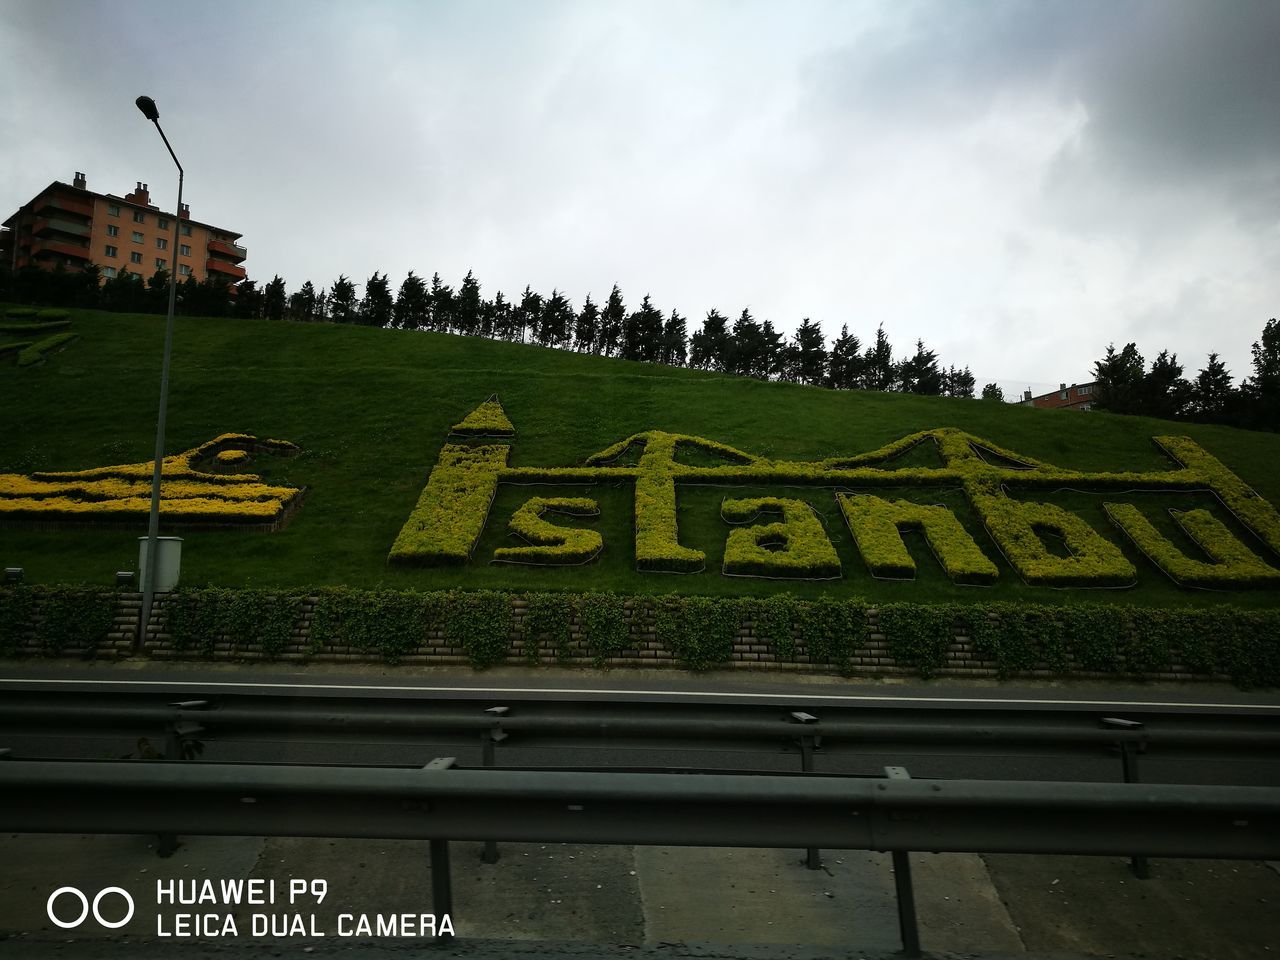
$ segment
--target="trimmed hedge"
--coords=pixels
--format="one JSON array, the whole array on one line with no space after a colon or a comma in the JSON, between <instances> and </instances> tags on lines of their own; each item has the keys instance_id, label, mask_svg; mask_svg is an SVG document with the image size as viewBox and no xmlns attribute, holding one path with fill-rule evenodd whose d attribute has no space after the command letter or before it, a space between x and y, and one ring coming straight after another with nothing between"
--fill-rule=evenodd
<instances>
[{"instance_id":1,"label":"trimmed hedge","mask_svg":"<svg viewBox=\"0 0 1280 960\"><path fill-rule=\"evenodd\" d=\"M805 501L772 497L748 499L725 500L721 507L721 518L732 524L751 523L765 514L781 515L781 521L735 529L730 532L725 548L723 570L726 575L813 579L838 579L841 575L841 565L837 554L812 507Z\"/></svg>"},{"instance_id":2,"label":"trimmed hedge","mask_svg":"<svg viewBox=\"0 0 1280 960\"><path fill-rule=\"evenodd\" d=\"M506 463L510 449L508 445L469 446L445 444L415 507L393 544L388 559L391 564L414 565L462 564L468 560L485 524L498 482L498 473Z\"/></svg>"},{"instance_id":3,"label":"trimmed hedge","mask_svg":"<svg viewBox=\"0 0 1280 960\"><path fill-rule=\"evenodd\" d=\"M526 546L497 548L492 561L541 565L579 565L593 560L603 548L603 539L598 531L588 529L560 527L542 518L544 514L549 513L578 518L589 518L599 516L598 502L588 498L556 498L534 497L516 510L508 524L508 532L524 541Z\"/></svg>"},{"instance_id":4,"label":"trimmed hedge","mask_svg":"<svg viewBox=\"0 0 1280 960\"><path fill-rule=\"evenodd\" d=\"M72 332L62 332L36 342L25 348L18 354L17 363L20 367L30 366L43 361L46 355L78 338L79 334Z\"/></svg>"},{"instance_id":5,"label":"trimmed hedge","mask_svg":"<svg viewBox=\"0 0 1280 960\"><path fill-rule=\"evenodd\" d=\"M994 602L965 605L889 603L878 606L878 624L898 665L930 676L945 668L948 649L966 632L979 658L993 662L1002 678L1042 667L1059 676L1093 670L1127 678L1166 671L1178 663L1193 673L1226 675L1241 686L1280 686L1280 611L1242 610L1226 606L1207 611L1162 610L1109 604L1065 606ZM316 597L309 652L316 654L333 645L348 646L393 663L424 648L429 630L438 630L479 669L503 661L519 640L511 603L521 595L492 591L427 592L326 588L304 593L212 588L179 590L164 599L174 648L212 656L218 644L228 644L232 655L252 650L270 657L282 653L301 617L301 600ZM611 594L533 594L525 596L524 653L536 659L540 638L549 637L558 659L568 659L572 623L577 618L590 655L601 665L631 645L631 631L651 615L656 636L685 667L703 669L729 662L740 628L753 623L759 640L772 642L779 660L790 659L803 649L811 661L848 671L852 655L868 641L870 607L864 600L800 600L784 594L764 600L669 595L627 598ZM0 588L0 656L21 653L28 633L36 632L43 655L55 656L72 647L92 651L105 640L113 621L117 594L98 588L20 584Z\"/></svg>"},{"instance_id":6,"label":"trimmed hedge","mask_svg":"<svg viewBox=\"0 0 1280 960\"><path fill-rule=\"evenodd\" d=\"M837 494L837 500L855 541L872 575L879 578L911 580L915 578L916 566L902 538L902 530L921 530L931 548L950 580L963 584L990 584L998 577L998 569L986 556L953 513L945 507L913 503L905 500L889 501L871 495Z\"/></svg>"},{"instance_id":7,"label":"trimmed hedge","mask_svg":"<svg viewBox=\"0 0 1280 960\"><path fill-rule=\"evenodd\" d=\"M1251 551L1222 523L1207 510L1169 511L1175 522L1210 558L1212 562L1197 560L1187 556L1156 529L1137 507L1129 504L1104 503L1104 509L1108 516L1154 564L1180 586L1231 589L1280 587L1280 572L1265 563Z\"/></svg>"}]
</instances>

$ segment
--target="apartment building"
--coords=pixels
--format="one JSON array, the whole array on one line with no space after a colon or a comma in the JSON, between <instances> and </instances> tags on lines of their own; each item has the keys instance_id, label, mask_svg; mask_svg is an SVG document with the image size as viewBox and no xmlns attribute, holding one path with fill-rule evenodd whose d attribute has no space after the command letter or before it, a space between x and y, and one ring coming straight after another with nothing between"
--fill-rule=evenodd
<instances>
[{"instance_id":1,"label":"apartment building","mask_svg":"<svg viewBox=\"0 0 1280 960\"><path fill-rule=\"evenodd\" d=\"M88 190L85 175L78 171L70 185L56 180L3 222L5 230L0 232L0 260L15 269L31 264L50 270L60 263L68 269L77 269L96 262L105 280L125 270L148 278L160 269L171 271L176 267L180 281L190 275L201 281L212 274L232 284L246 278L247 249L238 243L241 233L193 220L187 203L178 213L179 233L175 247L173 214L161 211L150 199L148 184L137 182L135 190L125 195L101 194Z\"/></svg>"},{"instance_id":2,"label":"apartment building","mask_svg":"<svg viewBox=\"0 0 1280 960\"><path fill-rule=\"evenodd\" d=\"M1037 408L1087 410L1091 409L1098 385L1096 381L1083 384L1060 384L1059 390L1033 397L1030 389L1024 392L1021 405L1033 406Z\"/></svg>"}]
</instances>

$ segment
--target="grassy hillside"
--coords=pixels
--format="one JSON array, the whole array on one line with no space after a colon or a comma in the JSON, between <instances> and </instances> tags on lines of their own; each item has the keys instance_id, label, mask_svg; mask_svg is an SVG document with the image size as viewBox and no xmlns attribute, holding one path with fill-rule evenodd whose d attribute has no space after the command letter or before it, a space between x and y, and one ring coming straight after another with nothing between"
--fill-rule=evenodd
<instances>
[{"instance_id":1,"label":"grassy hillside","mask_svg":"<svg viewBox=\"0 0 1280 960\"><path fill-rule=\"evenodd\" d=\"M908 600L1032 599L1052 603L1123 601L1154 605L1280 606L1280 591L1222 593L1179 590L1111 528L1101 510L1101 494L1054 494L1041 497L1076 511L1122 548L1138 570L1139 586L1128 591L1059 590L1024 586L979 528L970 531L1000 568L999 583L991 588L951 586L920 539L908 538L920 572L914 583L884 583L870 579L830 492L812 489L681 487L680 543L706 551L708 572L683 576L635 572L631 486L500 488L474 560L462 569L388 569L386 554L416 501L451 425L496 392L517 430L510 459L513 466L569 466L633 433L653 429L703 436L769 458L812 459L861 453L923 428L957 427L1034 458L1081 471L1162 470L1169 464L1150 441L1158 433L1188 434L1273 504L1280 504L1280 436L1106 415L1032 410L982 402L817 389L768 383L454 336L261 321L178 319L175 336L167 450L176 453L229 431L290 440L304 451L292 460L257 459L248 467L269 482L308 486L307 502L285 531L277 533L185 532L183 583L191 585L347 585L436 588L447 586L720 594L791 593ZM39 367L20 368L0 357L0 473L69 470L150 460L164 318L85 312L73 316L80 339ZM718 513L723 496L806 497L816 506L843 565L844 580L819 584L722 577L719 571L728 527ZM600 503L605 552L596 563L576 568L541 569L488 564L514 510L531 496L591 496ZM135 531L0 529L0 563L26 567L28 580L110 583L115 569L134 569L142 520ZM937 491L924 502L952 504L966 525L973 526L962 493ZM1166 500L1150 494L1125 500L1163 507Z\"/></svg>"}]
</instances>

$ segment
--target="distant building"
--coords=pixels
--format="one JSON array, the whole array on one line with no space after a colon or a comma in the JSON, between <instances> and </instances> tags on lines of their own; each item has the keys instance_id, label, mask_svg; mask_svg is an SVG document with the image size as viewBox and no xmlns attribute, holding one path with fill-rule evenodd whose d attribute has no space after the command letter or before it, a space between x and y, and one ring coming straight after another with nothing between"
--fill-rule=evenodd
<instances>
[{"instance_id":1,"label":"distant building","mask_svg":"<svg viewBox=\"0 0 1280 960\"><path fill-rule=\"evenodd\" d=\"M1084 384L1060 384L1060 389L1034 398L1029 389L1024 392L1020 405L1033 406L1037 408L1087 410L1091 409L1098 385L1097 381Z\"/></svg>"},{"instance_id":2,"label":"distant building","mask_svg":"<svg viewBox=\"0 0 1280 960\"><path fill-rule=\"evenodd\" d=\"M3 222L4 230L0 232L0 260L16 270L29 264L50 270L60 263L68 269L78 269L95 262L106 279L124 270L150 278L159 268L171 272L176 261L179 280L192 276L201 281L211 274L222 277L230 284L245 279L246 248L237 243L242 234L190 219L189 204L180 210L179 250L173 250L173 214L163 212L150 202L148 185L138 182L134 191L122 197L88 191L84 174L77 172L71 185L56 180Z\"/></svg>"}]
</instances>

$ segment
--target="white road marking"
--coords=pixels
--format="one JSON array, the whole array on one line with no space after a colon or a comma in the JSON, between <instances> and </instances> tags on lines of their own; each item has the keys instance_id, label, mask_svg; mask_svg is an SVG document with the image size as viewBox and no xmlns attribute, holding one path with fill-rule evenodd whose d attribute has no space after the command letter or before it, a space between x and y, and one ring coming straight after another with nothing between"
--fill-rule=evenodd
<instances>
[{"instance_id":1,"label":"white road marking","mask_svg":"<svg viewBox=\"0 0 1280 960\"><path fill-rule=\"evenodd\" d=\"M920 697L873 695L701 691L586 688L457 687L355 684L273 683L238 681L173 680L118 680L25 678L0 678L0 684L110 685L155 686L168 687L189 686L236 689L282 689L378 692L431 693L536 694L568 694L584 696L666 696L693 698L754 698L795 702L808 699L877 703L1007 704L1151 708L1184 707L1227 709L1243 707L1280 711L1280 704L1187 702L1010 698Z\"/></svg>"}]
</instances>

